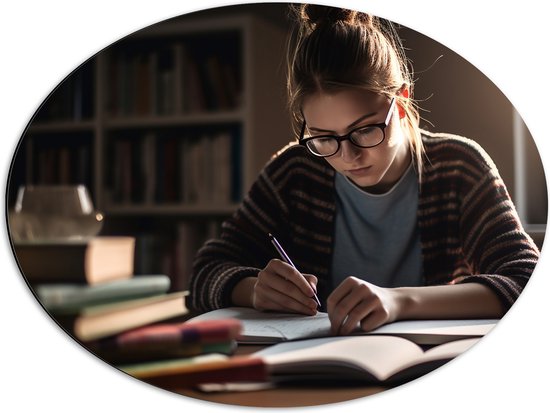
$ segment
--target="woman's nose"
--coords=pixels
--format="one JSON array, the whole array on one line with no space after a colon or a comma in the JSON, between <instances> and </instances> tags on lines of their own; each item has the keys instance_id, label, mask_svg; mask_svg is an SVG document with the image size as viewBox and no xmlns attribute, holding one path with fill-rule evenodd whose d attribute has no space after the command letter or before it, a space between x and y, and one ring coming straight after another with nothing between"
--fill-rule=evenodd
<instances>
[{"instance_id":1,"label":"woman's nose","mask_svg":"<svg viewBox=\"0 0 550 413\"><path fill-rule=\"evenodd\" d=\"M348 140L341 142L341 148L340 148L342 160L347 163L350 163L356 160L361 154L361 148L358 147L354 145Z\"/></svg>"}]
</instances>

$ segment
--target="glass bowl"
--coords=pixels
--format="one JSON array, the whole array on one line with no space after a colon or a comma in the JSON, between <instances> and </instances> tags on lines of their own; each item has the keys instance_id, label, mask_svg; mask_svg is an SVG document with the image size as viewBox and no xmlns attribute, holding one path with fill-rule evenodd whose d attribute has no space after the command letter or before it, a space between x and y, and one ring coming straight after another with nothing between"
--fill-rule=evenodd
<instances>
[{"instance_id":1,"label":"glass bowl","mask_svg":"<svg viewBox=\"0 0 550 413\"><path fill-rule=\"evenodd\" d=\"M15 207L9 213L9 228L11 236L14 242L27 241L45 241L76 240L89 238L98 234L103 226L103 215L95 210L88 189L83 185L34 185L19 187Z\"/></svg>"}]
</instances>

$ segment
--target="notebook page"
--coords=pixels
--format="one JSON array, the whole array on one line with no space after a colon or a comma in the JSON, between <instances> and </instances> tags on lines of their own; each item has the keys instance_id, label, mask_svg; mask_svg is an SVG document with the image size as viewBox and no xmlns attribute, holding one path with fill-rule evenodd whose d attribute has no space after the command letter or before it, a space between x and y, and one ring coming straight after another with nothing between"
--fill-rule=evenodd
<instances>
[{"instance_id":1,"label":"notebook page","mask_svg":"<svg viewBox=\"0 0 550 413\"><path fill-rule=\"evenodd\" d=\"M227 318L236 318L242 321L243 329L239 342L262 343L291 340L302 338L330 336L330 322L327 313L319 312L315 316L270 312L261 312L251 308L232 307L213 311L200 315L191 320L201 320Z\"/></svg>"}]
</instances>

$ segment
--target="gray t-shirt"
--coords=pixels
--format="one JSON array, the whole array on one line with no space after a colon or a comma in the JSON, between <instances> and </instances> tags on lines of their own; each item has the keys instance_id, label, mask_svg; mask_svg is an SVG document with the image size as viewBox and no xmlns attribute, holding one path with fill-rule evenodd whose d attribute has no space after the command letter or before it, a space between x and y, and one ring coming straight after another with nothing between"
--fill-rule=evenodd
<instances>
[{"instance_id":1,"label":"gray t-shirt","mask_svg":"<svg viewBox=\"0 0 550 413\"><path fill-rule=\"evenodd\" d=\"M340 173L336 173L336 215L334 248L332 264L332 275L334 286L338 286L347 276L354 276L382 287L415 286L423 285L422 256L419 231L417 227L418 180L412 163L397 183L385 194L371 194L361 189Z\"/></svg>"}]
</instances>

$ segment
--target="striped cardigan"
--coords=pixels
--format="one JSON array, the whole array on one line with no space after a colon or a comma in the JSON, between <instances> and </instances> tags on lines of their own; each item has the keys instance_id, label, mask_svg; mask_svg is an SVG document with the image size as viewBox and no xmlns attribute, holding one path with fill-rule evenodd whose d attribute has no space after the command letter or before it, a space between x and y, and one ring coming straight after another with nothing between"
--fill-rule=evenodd
<instances>
[{"instance_id":1,"label":"striped cardigan","mask_svg":"<svg viewBox=\"0 0 550 413\"><path fill-rule=\"evenodd\" d=\"M452 135L422 133L426 155L420 188L417 220L420 232L425 285L431 285L475 282L485 284L495 292L506 310L512 305L526 284L538 260L539 252L533 241L523 230L514 206L494 163L479 145L468 139ZM326 299L335 286L331 285L331 265L335 217L334 169L323 159L310 156L302 146L290 145L278 153L265 167L234 215L223 224L220 238L208 241L199 251L195 260L190 285L190 308L199 312L230 306L231 290L244 277L255 276L276 254L266 234L272 233L277 237L300 270L318 277L318 295L326 309Z\"/></svg>"}]
</instances>

